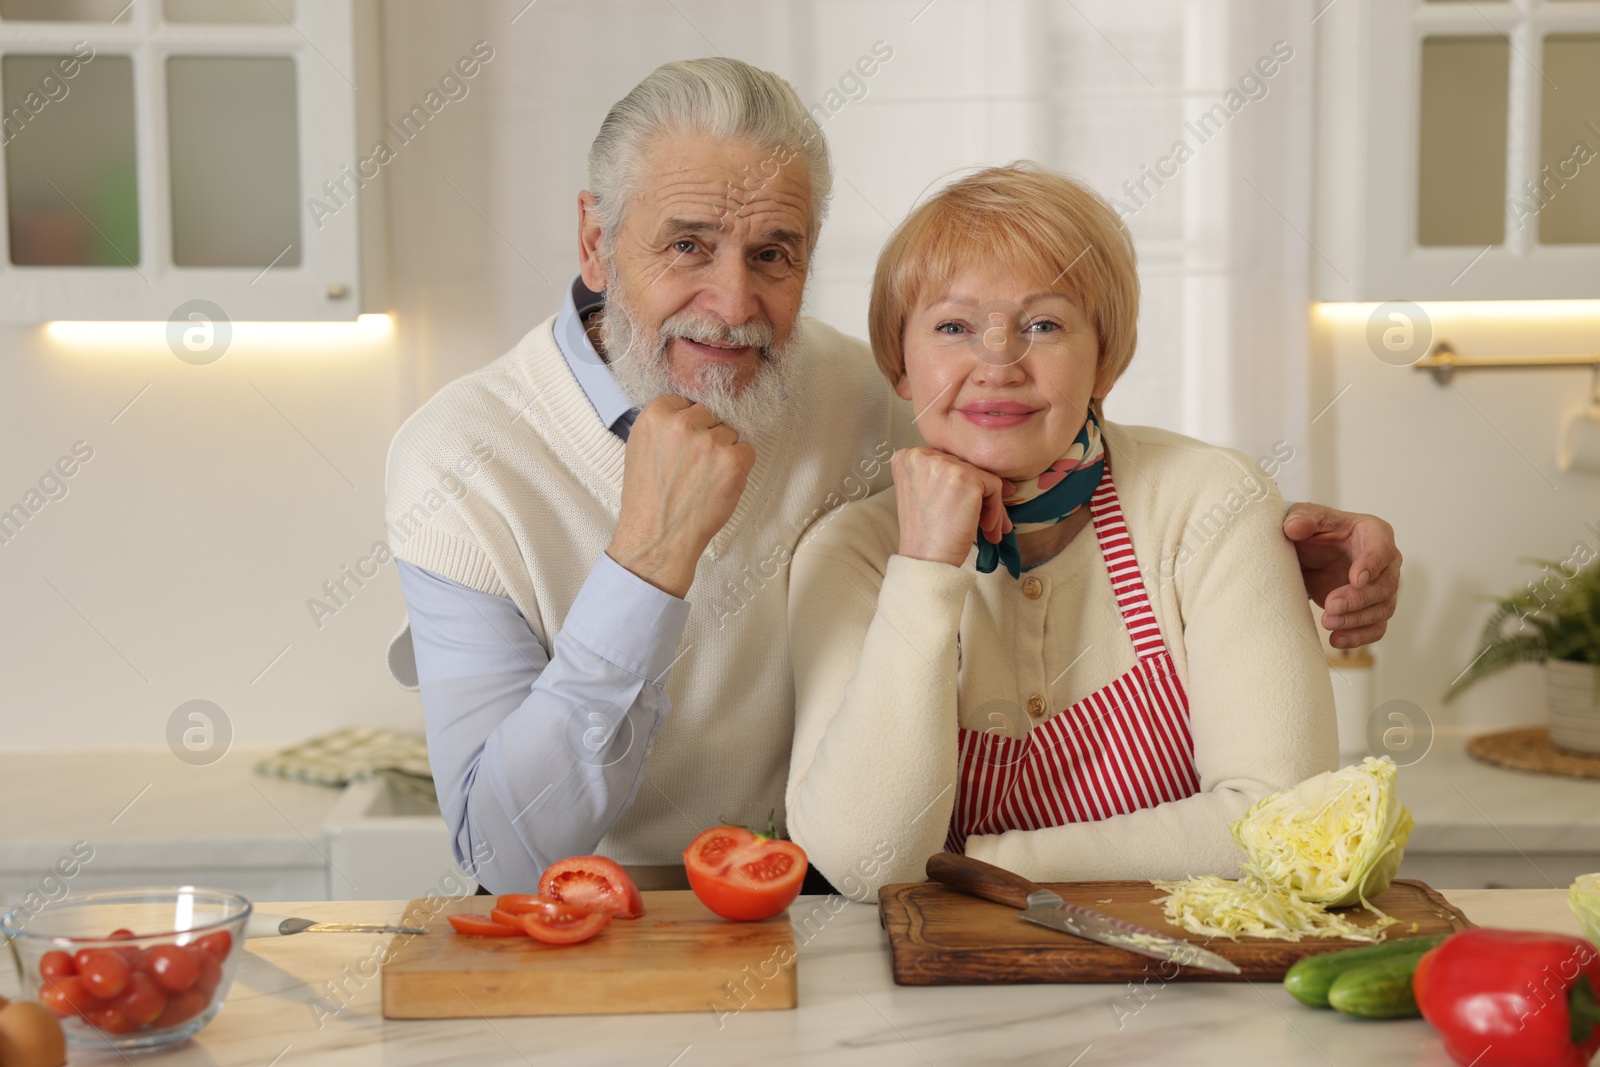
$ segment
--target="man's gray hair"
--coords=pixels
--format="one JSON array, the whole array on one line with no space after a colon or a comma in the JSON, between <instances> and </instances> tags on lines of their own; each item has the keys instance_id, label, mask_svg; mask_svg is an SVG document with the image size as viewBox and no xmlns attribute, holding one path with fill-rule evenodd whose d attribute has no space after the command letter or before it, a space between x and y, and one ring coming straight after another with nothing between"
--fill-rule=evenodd
<instances>
[{"instance_id":1,"label":"man's gray hair","mask_svg":"<svg viewBox=\"0 0 1600 1067\"><path fill-rule=\"evenodd\" d=\"M628 203L637 195L646 152L657 136L700 132L720 140L744 141L774 152L778 165L793 157L803 159L808 170L811 200L809 246L814 249L831 192L831 163L820 128L787 80L742 61L720 57L671 62L656 69L611 108L592 145L588 158L589 190L596 199L605 249L614 250ZM772 174L748 174L745 188L734 192L741 199Z\"/></svg>"}]
</instances>

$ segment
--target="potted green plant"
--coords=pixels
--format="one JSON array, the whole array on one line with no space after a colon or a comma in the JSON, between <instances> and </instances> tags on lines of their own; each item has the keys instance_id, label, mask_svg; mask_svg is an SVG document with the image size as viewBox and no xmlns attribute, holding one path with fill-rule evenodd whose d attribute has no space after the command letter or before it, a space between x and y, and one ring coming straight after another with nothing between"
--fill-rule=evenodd
<instances>
[{"instance_id":1,"label":"potted green plant","mask_svg":"<svg viewBox=\"0 0 1600 1067\"><path fill-rule=\"evenodd\" d=\"M1558 747L1587 754L1600 753L1600 558L1591 553L1587 565L1530 560L1544 567L1544 577L1523 591L1498 601L1483 629L1479 653L1465 672L1451 685L1444 696L1447 703L1479 680L1519 663L1535 662L1544 664L1551 742Z\"/></svg>"}]
</instances>

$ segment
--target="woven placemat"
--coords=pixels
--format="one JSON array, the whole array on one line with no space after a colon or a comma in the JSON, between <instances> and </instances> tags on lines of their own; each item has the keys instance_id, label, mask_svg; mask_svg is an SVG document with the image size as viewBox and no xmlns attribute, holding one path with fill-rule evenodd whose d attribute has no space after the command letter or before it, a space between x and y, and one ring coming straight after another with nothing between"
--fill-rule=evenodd
<instances>
[{"instance_id":1,"label":"woven placemat","mask_svg":"<svg viewBox=\"0 0 1600 1067\"><path fill-rule=\"evenodd\" d=\"M1538 726L1504 730L1471 738L1467 744L1467 753L1481 761L1517 770L1561 776L1600 779L1600 755L1587 756L1555 747L1550 741L1548 727Z\"/></svg>"}]
</instances>

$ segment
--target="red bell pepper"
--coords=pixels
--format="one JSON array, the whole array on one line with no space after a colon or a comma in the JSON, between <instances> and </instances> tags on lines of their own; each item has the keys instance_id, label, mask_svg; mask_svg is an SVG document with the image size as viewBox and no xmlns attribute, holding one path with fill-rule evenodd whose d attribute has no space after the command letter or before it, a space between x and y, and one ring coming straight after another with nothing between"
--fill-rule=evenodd
<instances>
[{"instance_id":1,"label":"red bell pepper","mask_svg":"<svg viewBox=\"0 0 1600 1067\"><path fill-rule=\"evenodd\" d=\"M1441 1033L1446 1050L1458 1064L1480 1067L1586 1067L1600 1046L1600 1008L1595 999L1600 987L1600 951L1583 939L1554 934L1475 928L1459 932L1425 955L1414 973L1413 986L1422 1015Z\"/></svg>"}]
</instances>

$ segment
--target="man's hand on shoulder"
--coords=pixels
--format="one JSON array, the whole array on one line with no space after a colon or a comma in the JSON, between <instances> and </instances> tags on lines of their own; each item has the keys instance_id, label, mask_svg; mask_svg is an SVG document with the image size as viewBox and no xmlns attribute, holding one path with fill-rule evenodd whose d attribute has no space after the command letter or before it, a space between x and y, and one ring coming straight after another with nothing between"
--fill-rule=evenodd
<instances>
[{"instance_id":1,"label":"man's hand on shoulder","mask_svg":"<svg viewBox=\"0 0 1600 1067\"><path fill-rule=\"evenodd\" d=\"M1284 535L1295 545L1308 595L1325 610L1321 622L1336 648L1353 648L1380 640L1396 608L1402 556L1395 543L1393 527L1375 516L1349 513L1313 504L1297 503L1289 508L1284 524Z\"/></svg>"},{"instance_id":2,"label":"man's hand on shoulder","mask_svg":"<svg viewBox=\"0 0 1600 1067\"><path fill-rule=\"evenodd\" d=\"M641 410L630 431L626 448L624 481L618 525L607 552L617 563L651 584L681 599L688 593L701 553L732 515L757 457L753 445L739 441L737 432L718 421L709 409L675 394L657 398Z\"/></svg>"}]
</instances>

